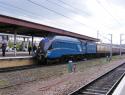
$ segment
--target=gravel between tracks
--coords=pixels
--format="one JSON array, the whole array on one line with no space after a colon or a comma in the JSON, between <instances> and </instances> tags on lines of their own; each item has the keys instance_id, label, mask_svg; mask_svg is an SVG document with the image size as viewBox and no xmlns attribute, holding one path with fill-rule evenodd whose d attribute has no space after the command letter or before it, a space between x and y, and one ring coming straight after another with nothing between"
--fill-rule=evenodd
<instances>
[{"instance_id":1,"label":"gravel between tracks","mask_svg":"<svg viewBox=\"0 0 125 95\"><path fill-rule=\"evenodd\" d=\"M23 83L23 84L14 86L8 88L0 89L0 95L66 95L71 92L83 85L87 84L88 83L94 79L95 79L103 74L116 67L124 62L125 62L125 60L121 60L119 61L115 61L111 62L108 64L90 64L93 66L88 66L88 68L87 69L84 65L84 69L86 70L82 70L82 72L77 71L76 73L68 73L66 69L66 65L49 66L51 67L51 69L46 67L44 69L40 68L28 70L14 72L8 73L4 73L0 74L0 87L2 87L14 84L15 82L18 83ZM24 79L26 81L26 80L30 81L30 80L34 82L25 83L24 83ZM43 76L42 78L42 74L45 73L46 71L46 76ZM33 80L37 80L38 81L33 81ZM86 63L85 65L87 65ZM89 64L89 61L88 62ZM54 71L56 72L53 72ZM25 74L22 74L23 73Z\"/></svg>"}]
</instances>

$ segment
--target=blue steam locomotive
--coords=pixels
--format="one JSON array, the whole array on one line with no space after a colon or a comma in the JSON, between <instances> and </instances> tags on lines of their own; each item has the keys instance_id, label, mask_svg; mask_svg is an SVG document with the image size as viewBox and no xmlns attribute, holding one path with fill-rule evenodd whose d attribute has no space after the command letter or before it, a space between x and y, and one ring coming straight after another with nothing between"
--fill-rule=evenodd
<instances>
[{"instance_id":1,"label":"blue steam locomotive","mask_svg":"<svg viewBox=\"0 0 125 95\"><path fill-rule=\"evenodd\" d=\"M61 60L65 61L63 60L68 61L70 58L75 59L81 59L85 57L84 55L86 54L91 55L95 54L97 51L97 47L96 43L92 42L87 42L83 40L78 40L80 39L64 36L52 36L48 37L42 40L41 41L39 45L39 47L37 51L37 59L42 62L46 61L47 60Z\"/></svg>"},{"instance_id":2,"label":"blue steam locomotive","mask_svg":"<svg viewBox=\"0 0 125 95\"><path fill-rule=\"evenodd\" d=\"M62 62L70 60L75 60L80 59L91 58L98 57L109 56L110 51L111 47L110 49L110 44L98 44L94 42L82 40L78 40L80 39L64 36L50 36L45 38L39 43L39 47L37 51L36 56L37 60L41 62L39 63L46 63L48 62L45 62L50 60L50 61L54 60L54 61L56 60ZM119 54L120 49L118 45L113 45L112 48L112 53L115 54ZM125 49L123 47L122 49L123 53L125 53Z\"/></svg>"}]
</instances>

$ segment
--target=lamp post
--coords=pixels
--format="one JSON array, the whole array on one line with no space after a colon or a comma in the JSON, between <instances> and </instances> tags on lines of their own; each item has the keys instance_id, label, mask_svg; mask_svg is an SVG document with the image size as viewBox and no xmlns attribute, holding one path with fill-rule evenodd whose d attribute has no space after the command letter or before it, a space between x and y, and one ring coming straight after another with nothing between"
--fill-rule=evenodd
<instances>
[{"instance_id":1,"label":"lamp post","mask_svg":"<svg viewBox=\"0 0 125 95\"><path fill-rule=\"evenodd\" d=\"M110 45L110 58L112 58L112 34L108 34L111 36L110 41L111 42Z\"/></svg>"},{"instance_id":2,"label":"lamp post","mask_svg":"<svg viewBox=\"0 0 125 95\"><path fill-rule=\"evenodd\" d=\"M121 50L122 38L122 34L120 34L120 57L122 52Z\"/></svg>"},{"instance_id":3,"label":"lamp post","mask_svg":"<svg viewBox=\"0 0 125 95\"><path fill-rule=\"evenodd\" d=\"M97 32L97 39L99 39L99 29Z\"/></svg>"},{"instance_id":4,"label":"lamp post","mask_svg":"<svg viewBox=\"0 0 125 95\"><path fill-rule=\"evenodd\" d=\"M122 40L123 42L122 36L125 35L125 34L120 34L120 56L122 56Z\"/></svg>"}]
</instances>

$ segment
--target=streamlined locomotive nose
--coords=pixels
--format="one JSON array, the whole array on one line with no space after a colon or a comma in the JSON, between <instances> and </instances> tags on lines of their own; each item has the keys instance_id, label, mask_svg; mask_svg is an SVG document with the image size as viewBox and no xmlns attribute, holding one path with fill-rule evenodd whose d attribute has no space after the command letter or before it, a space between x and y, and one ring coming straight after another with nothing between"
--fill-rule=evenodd
<instances>
[{"instance_id":1,"label":"streamlined locomotive nose","mask_svg":"<svg viewBox=\"0 0 125 95\"><path fill-rule=\"evenodd\" d=\"M46 59L46 52L48 48L47 46L49 46L48 43L49 42L48 39L45 39L41 40L41 41L39 45L39 47L37 51L37 58L42 65L45 61Z\"/></svg>"}]
</instances>

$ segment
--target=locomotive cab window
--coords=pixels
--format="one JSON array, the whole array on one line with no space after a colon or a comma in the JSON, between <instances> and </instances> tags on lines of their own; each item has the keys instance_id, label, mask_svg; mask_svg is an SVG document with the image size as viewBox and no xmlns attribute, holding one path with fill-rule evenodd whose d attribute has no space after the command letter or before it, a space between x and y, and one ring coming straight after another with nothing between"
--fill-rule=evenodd
<instances>
[{"instance_id":1,"label":"locomotive cab window","mask_svg":"<svg viewBox=\"0 0 125 95\"><path fill-rule=\"evenodd\" d=\"M52 47L52 43L48 49L49 50L54 49Z\"/></svg>"}]
</instances>

